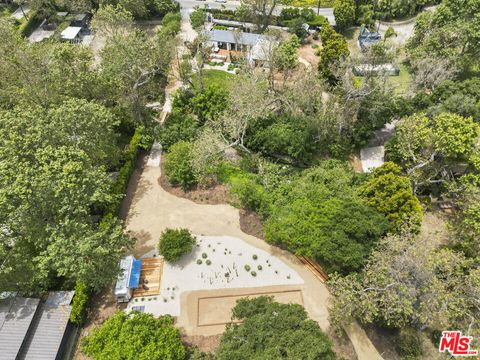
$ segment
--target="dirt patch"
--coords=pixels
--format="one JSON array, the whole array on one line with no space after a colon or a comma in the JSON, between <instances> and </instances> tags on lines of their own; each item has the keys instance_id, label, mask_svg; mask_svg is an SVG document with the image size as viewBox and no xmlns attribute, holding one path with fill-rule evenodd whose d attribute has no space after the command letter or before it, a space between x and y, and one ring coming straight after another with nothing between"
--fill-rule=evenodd
<instances>
[{"instance_id":1,"label":"dirt patch","mask_svg":"<svg viewBox=\"0 0 480 360\"><path fill-rule=\"evenodd\" d=\"M240 212L240 229L246 234L254 236L263 240L265 240L265 235L261 218L257 213L249 210L240 209L239 214Z\"/></svg>"},{"instance_id":2,"label":"dirt patch","mask_svg":"<svg viewBox=\"0 0 480 360\"><path fill-rule=\"evenodd\" d=\"M214 353L220 344L220 341L222 336L220 333L219 335L205 336L190 336L182 335L182 339L185 344L189 346L196 347L201 351L207 353Z\"/></svg>"},{"instance_id":3,"label":"dirt patch","mask_svg":"<svg viewBox=\"0 0 480 360\"><path fill-rule=\"evenodd\" d=\"M440 211L428 211L423 214L422 222L421 231L422 238L427 239L436 247L440 247L446 245L451 241L450 237L451 235L448 229L448 216Z\"/></svg>"},{"instance_id":4,"label":"dirt patch","mask_svg":"<svg viewBox=\"0 0 480 360\"><path fill-rule=\"evenodd\" d=\"M390 329L386 329L371 325L363 327L368 336L371 341L384 359L395 360L400 360L400 357L397 353L392 345L397 343L398 339L398 330Z\"/></svg>"},{"instance_id":5,"label":"dirt patch","mask_svg":"<svg viewBox=\"0 0 480 360\"><path fill-rule=\"evenodd\" d=\"M331 341L333 345L333 349L337 356L337 358L342 359L357 360L358 358L356 354L355 350L351 342L347 336L339 336L330 328L327 334Z\"/></svg>"},{"instance_id":6,"label":"dirt patch","mask_svg":"<svg viewBox=\"0 0 480 360\"><path fill-rule=\"evenodd\" d=\"M303 305L303 300L301 290L297 289L298 290L289 290L277 292L254 292L249 294L216 296L204 297L198 298L197 302L198 306L197 326L224 325L231 322L232 314L232 309L235 307L238 300L244 298L254 298L262 296L273 296L276 302L284 304L289 304L291 303Z\"/></svg>"},{"instance_id":7,"label":"dirt patch","mask_svg":"<svg viewBox=\"0 0 480 360\"><path fill-rule=\"evenodd\" d=\"M204 189L200 188L196 188L191 190L185 191L180 187L176 187L171 185L168 180L164 174L163 163L163 157L162 155L161 168L161 175L159 181L160 186L166 191L171 194L178 197L190 200L198 204L216 205L223 204L227 204L227 195L228 195L226 187L223 185L216 185L209 188Z\"/></svg>"},{"instance_id":8,"label":"dirt patch","mask_svg":"<svg viewBox=\"0 0 480 360\"><path fill-rule=\"evenodd\" d=\"M312 40L311 43L306 44L299 48L297 52L299 57L303 59L309 63L312 67L314 69L318 68L317 67L319 62L319 58L316 54L317 51L320 46L321 48L321 42L318 40Z\"/></svg>"}]
</instances>

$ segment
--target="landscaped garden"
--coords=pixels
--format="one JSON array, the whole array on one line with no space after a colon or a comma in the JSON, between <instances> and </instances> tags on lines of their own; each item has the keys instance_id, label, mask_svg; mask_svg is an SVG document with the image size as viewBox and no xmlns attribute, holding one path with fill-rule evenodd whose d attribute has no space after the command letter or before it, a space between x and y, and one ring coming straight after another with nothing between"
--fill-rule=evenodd
<instances>
[{"instance_id":1,"label":"landscaped garden","mask_svg":"<svg viewBox=\"0 0 480 360\"><path fill-rule=\"evenodd\" d=\"M173 316L180 316L180 299L181 293L194 290L210 290L232 288L254 287L301 284L303 280L297 273L280 260L263 250L253 247L241 239L228 236L196 236L196 244L191 251L171 262L166 261L163 270L160 295L152 297L135 298L128 304L129 310L134 306L145 305L145 311L157 315L169 314Z\"/></svg>"}]
</instances>

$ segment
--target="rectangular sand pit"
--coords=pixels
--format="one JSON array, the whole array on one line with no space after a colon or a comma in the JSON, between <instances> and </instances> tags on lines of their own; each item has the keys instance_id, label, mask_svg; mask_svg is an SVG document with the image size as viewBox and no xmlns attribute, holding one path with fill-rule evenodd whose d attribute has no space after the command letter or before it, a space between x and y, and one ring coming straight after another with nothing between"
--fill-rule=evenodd
<instances>
[{"instance_id":1,"label":"rectangular sand pit","mask_svg":"<svg viewBox=\"0 0 480 360\"><path fill-rule=\"evenodd\" d=\"M233 295L206 297L202 297L198 298L198 315L197 322L198 326L224 325L231 321L231 309L235 306L238 299L247 297L249 298L253 298L266 295L269 296L273 296L276 301L280 303L294 303L303 305L303 298L300 290L284 290L286 291L270 292L256 292L251 294Z\"/></svg>"}]
</instances>

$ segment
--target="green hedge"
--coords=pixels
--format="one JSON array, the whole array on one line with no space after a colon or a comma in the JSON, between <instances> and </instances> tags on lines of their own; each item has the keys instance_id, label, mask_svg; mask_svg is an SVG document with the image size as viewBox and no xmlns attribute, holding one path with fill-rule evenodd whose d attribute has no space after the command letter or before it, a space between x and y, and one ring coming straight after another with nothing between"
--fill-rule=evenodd
<instances>
[{"instance_id":1,"label":"green hedge","mask_svg":"<svg viewBox=\"0 0 480 360\"><path fill-rule=\"evenodd\" d=\"M37 13L33 11L32 11L28 13L28 20L24 19L20 22L18 29L19 32L22 37L27 37L31 35L31 34L35 29L35 28L39 26L42 20L38 17Z\"/></svg>"},{"instance_id":2,"label":"green hedge","mask_svg":"<svg viewBox=\"0 0 480 360\"><path fill-rule=\"evenodd\" d=\"M79 326L83 325L86 318L86 308L89 298L90 290L86 284L82 282L77 282L75 289L75 294L73 299L72 308L70 316L70 321L75 325Z\"/></svg>"},{"instance_id":3,"label":"green hedge","mask_svg":"<svg viewBox=\"0 0 480 360\"><path fill-rule=\"evenodd\" d=\"M112 187L112 193L116 199L107 207L105 215L111 215L116 216L120 209L121 203L129 182L130 177L135 169L135 165L140 148L144 147L142 143L145 129L142 127L137 127L131 140L127 151L124 157L124 165L120 169L118 176Z\"/></svg>"}]
</instances>

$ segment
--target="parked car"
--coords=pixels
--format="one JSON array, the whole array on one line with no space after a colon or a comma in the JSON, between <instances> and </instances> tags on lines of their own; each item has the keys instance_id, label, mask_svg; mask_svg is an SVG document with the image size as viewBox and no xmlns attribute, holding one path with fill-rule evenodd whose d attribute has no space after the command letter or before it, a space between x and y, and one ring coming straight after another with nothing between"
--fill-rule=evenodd
<instances>
[{"instance_id":1,"label":"parked car","mask_svg":"<svg viewBox=\"0 0 480 360\"><path fill-rule=\"evenodd\" d=\"M215 0L215 2L220 3L225 3L228 1L226 0Z\"/></svg>"}]
</instances>

